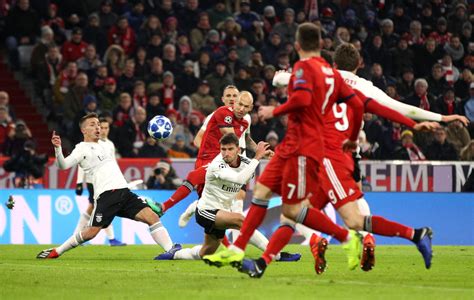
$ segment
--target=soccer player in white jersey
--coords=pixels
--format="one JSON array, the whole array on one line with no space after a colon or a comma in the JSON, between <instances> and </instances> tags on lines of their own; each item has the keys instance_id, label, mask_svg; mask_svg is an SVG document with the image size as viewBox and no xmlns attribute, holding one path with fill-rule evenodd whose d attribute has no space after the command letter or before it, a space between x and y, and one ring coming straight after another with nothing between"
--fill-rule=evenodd
<instances>
[{"instance_id":1,"label":"soccer player in white jersey","mask_svg":"<svg viewBox=\"0 0 474 300\"><path fill-rule=\"evenodd\" d=\"M251 160L239 154L239 138L233 133L227 133L220 140L220 154L212 160L207 169L204 189L201 197L197 205L196 214L196 222L205 229L204 244L193 247L179 250L174 253L164 253L157 257L158 260L181 259L200 259L205 255L212 254L216 251L225 235L226 229L240 229L243 221L244 217L241 213L232 212L231 208L237 193L241 190L241 186L247 183L253 176L260 159L269 154L270 152L268 143L261 142L257 145L255 157Z\"/></svg>"},{"instance_id":2,"label":"soccer player in white jersey","mask_svg":"<svg viewBox=\"0 0 474 300\"><path fill-rule=\"evenodd\" d=\"M92 178L86 174L80 166L78 166L77 177L76 194L80 196L83 191L83 185L85 182L89 193L89 204L85 212L81 214L79 221L74 232L75 234L81 231L89 223L90 217L94 207L94 189L92 183ZM101 118L100 120L100 140L99 140L102 144L112 156L115 160L115 147L112 141L108 139L108 135L110 131L110 125L106 119ZM125 246L126 244L120 241L115 238L114 229L112 223L106 228L104 230L111 246Z\"/></svg>"},{"instance_id":3,"label":"soccer player in white jersey","mask_svg":"<svg viewBox=\"0 0 474 300\"><path fill-rule=\"evenodd\" d=\"M57 163L60 169L67 169L77 165L81 166L87 174L91 176L94 189L94 196L95 206L90 219L88 227L73 235L59 247L43 250L36 256L41 259L57 258L65 252L95 237L101 229L109 226L115 216L128 218L148 224L151 236L165 251L172 252L177 245L173 245L167 230L162 224L159 218L146 203L146 200L139 197L128 189L126 181L115 159L100 140L100 128L98 116L94 113L90 113L82 118L79 125L84 137L84 141L78 144L70 155L65 158L62 152L61 139L54 131L51 140L54 147Z\"/></svg>"}]
</instances>

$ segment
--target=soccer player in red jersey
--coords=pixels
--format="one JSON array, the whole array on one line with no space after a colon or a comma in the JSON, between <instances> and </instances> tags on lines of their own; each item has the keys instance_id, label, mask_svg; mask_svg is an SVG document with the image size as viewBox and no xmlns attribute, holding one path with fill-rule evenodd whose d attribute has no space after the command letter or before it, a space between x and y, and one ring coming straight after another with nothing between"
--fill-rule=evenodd
<instances>
[{"instance_id":1,"label":"soccer player in red jersey","mask_svg":"<svg viewBox=\"0 0 474 300\"><path fill-rule=\"evenodd\" d=\"M356 128L352 130L349 140L344 143L344 148L355 149L358 134L362 121L362 103L351 88L346 85L338 73L329 66L320 56L320 42L321 36L319 27L311 23L304 23L299 26L296 35L295 47L301 59L295 64L289 87L289 100L279 107L261 107L259 113L263 120L288 113L288 128L285 137L259 179L254 190L254 198L237 240L229 249L203 258L206 263L219 266L226 265L240 266L244 256L244 251L251 235L264 219L269 200L273 192L281 195L283 203L282 208L283 215L296 222L316 230L330 234L343 243L350 261L358 260L360 241L354 231L349 231L335 224L326 216L318 210L302 206L301 202L309 195L317 192L317 176L319 165L324 155L322 131L324 126L323 117L337 100L345 103L354 109L354 120ZM279 235L271 237L279 242L273 245L272 253L277 253L288 243L294 231L294 225L282 223ZM258 266L262 274L271 257Z\"/></svg>"}]
</instances>

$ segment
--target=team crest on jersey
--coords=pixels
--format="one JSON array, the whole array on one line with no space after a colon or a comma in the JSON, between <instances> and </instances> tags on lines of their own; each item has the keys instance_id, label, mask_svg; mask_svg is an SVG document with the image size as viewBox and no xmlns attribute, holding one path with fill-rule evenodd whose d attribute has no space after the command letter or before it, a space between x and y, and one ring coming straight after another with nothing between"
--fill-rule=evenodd
<instances>
[{"instance_id":1,"label":"team crest on jersey","mask_svg":"<svg viewBox=\"0 0 474 300\"><path fill-rule=\"evenodd\" d=\"M227 116L224 118L224 122L228 124L231 124L232 122L232 117L231 116Z\"/></svg>"},{"instance_id":2,"label":"team crest on jersey","mask_svg":"<svg viewBox=\"0 0 474 300\"><path fill-rule=\"evenodd\" d=\"M226 164L225 163L221 163L219 166L220 169L222 169L226 168Z\"/></svg>"},{"instance_id":3,"label":"team crest on jersey","mask_svg":"<svg viewBox=\"0 0 474 300\"><path fill-rule=\"evenodd\" d=\"M298 78L298 79L303 77L303 69L298 69L295 73L296 78Z\"/></svg>"},{"instance_id":4,"label":"team crest on jersey","mask_svg":"<svg viewBox=\"0 0 474 300\"><path fill-rule=\"evenodd\" d=\"M102 219L102 214L97 214L96 217L96 221L97 223L101 223Z\"/></svg>"}]
</instances>

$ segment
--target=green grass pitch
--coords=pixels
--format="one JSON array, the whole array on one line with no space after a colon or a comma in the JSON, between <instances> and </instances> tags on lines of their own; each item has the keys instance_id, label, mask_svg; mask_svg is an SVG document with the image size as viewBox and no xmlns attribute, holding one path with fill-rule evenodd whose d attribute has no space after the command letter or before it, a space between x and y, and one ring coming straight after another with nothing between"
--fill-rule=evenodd
<instances>
[{"instance_id":1,"label":"green grass pitch","mask_svg":"<svg viewBox=\"0 0 474 300\"><path fill-rule=\"evenodd\" d=\"M347 270L344 253L338 245L330 245L327 253L328 269L323 275L317 276L313 268L313 259L307 247L296 245L289 246L286 250L303 253L302 261L294 263L272 263L262 279L252 279L230 267L218 268L208 266L201 261L154 261L153 257L162 251L158 246L131 246L114 248L106 246L85 246L72 250L56 260L39 260L35 258L36 254L46 247L42 245L0 245L0 299L181 299L272 299L474 299L474 247L460 246L436 246L432 269L424 269L422 258L414 246L377 246L376 251L376 268L370 272ZM249 255L257 258L260 252L250 246Z\"/></svg>"}]
</instances>

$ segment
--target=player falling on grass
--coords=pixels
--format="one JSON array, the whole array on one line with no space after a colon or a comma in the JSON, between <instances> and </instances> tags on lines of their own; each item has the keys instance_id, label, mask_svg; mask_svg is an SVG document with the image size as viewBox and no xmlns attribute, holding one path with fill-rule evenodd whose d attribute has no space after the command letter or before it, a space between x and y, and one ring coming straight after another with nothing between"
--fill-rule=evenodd
<instances>
[{"instance_id":1,"label":"player falling on grass","mask_svg":"<svg viewBox=\"0 0 474 300\"><path fill-rule=\"evenodd\" d=\"M320 187L317 193L310 197L311 208L322 209L329 203L333 205L347 226L358 231L362 230L385 236L399 236L414 242L424 258L426 268L430 268L432 255L431 244L431 229L427 227L416 229L391 221L379 216L371 215L368 205L353 176L354 168L354 162L351 154L343 152L342 147L343 141L347 139L349 134L353 129L353 111L343 103L335 103L325 117L324 144L325 156L323 160L323 166L320 170ZM380 104L369 96L373 96L370 86L365 88L354 90L364 102L365 110L417 130L431 130L438 126L438 123L424 122L418 124L392 109ZM310 241L311 250L315 258L315 269L317 274L324 272L326 265L324 254L328 242L323 238L313 235ZM374 251L375 243L373 238L369 233L364 239L363 255L360 264L361 268L366 271L372 269L374 262ZM253 277L258 277L262 275L258 270L259 261L245 260L241 270ZM353 58L358 62L358 51L353 47L354 53L347 50L353 45L345 44L338 47L336 51L336 60L349 51L348 57ZM267 251L260 260L264 261L266 256L271 256L272 243L278 243L271 238ZM268 114L261 116L266 119L272 116ZM274 235L278 236L279 228Z\"/></svg>"},{"instance_id":2,"label":"player falling on grass","mask_svg":"<svg viewBox=\"0 0 474 300\"><path fill-rule=\"evenodd\" d=\"M59 169L68 169L78 164L91 177L94 188L94 209L91 215L89 226L72 236L59 247L43 250L36 256L41 259L52 258L57 258L65 252L95 237L102 228L108 227L116 216L123 217L139 221L149 225L150 234L156 243L163 247L164 251L169 251L174 247L167 230L162 224L159 218L146 203L146 201L130 191L127 187L127 183L115 159L100 140L100 128L98 116L94 113L89 113L81 119L79 126L85 140L77 145L69 156L64 158L62 151L60 137L53 131L52 140Z\"/></svg>"},{"instance_id":3,"label":"player falling on grass","mask_svg":"<svg viewBox=\"0 0 474 300\"><path fill-rule=\"evenodd\" d=\"M282 214L292 221L331 235L343 243L343 247L346 251L349 266L358 265L361 242L355 231L350 231L335 224L319 210L302 206L301 202L308 196L317 192L317 169L322 163L324 141L322 135L324 116L337 100L343 102L354 108L354 126L359 127L351 130L350 138L343 146L348 149L355 149L359 129L362 122L362 103L351 88L345 84L339 74L330 67L320 56L320 28L312 23L303 23L297 28L295 47L301 59L295 64L291 83L288 90L289 98L287 102L276 108L264 108L270 116L288 115L288 128L285 137L259 179L254 190L254 198L243 224L239 236L233 245L221 252L203 257L206 263L219 266L230 265L240 267L244 256L244 251L253 232L263 222L272 192L282 196ZM269 251L274 254L275 249L282 249L289 241L294 231L294 225L289 223L281 223L279 234L271 236L276 242ZM272 261L272 257L267 257L258 267L261 275L267 265Z\"/></svg>"},{"instance_id":4,"label":"player falling on grass","mask_svg":"<svg viewBox=\"0 0 474 300\"><path fill-rule=\"evenodd\" d=\"M91 214L94 208L94 190L92 182L92 178L86 174L80 166L78 166L77 178L76 193L78 196L82 195L83 189L83 183L85 182L89 193L88 200L89 200L89 204L85 212L81 215L78 223L74 232L74 234L79 232L86 227L89 222ZM100 119L100 139L103 143L102 144L112 156L115 160L115 147L112 141L108 140L108 136L110 129L110 125L106 119ZM116 239L115 238L114 229L112 223L106 228L104 230L111 246L125 246L126 244Z\"/></svg>"},{"instance_id":5,"label":"player falling on grass","mask_svg":"<svg viewBox=\"0 0 474 300\"><path fill-rule=\"evenodd\" d=\"M231 208L237 193L241 190L241 186L246 184L252 178L261 158L270 153L269 146L267 143L261 142L257 145L256 152L254 159L249 159L242 155L239 155L240 150L238 137L233 133L227 133L220 140L220 154L215 157L207 168L204 189L201 198L199 199L196 211L196 222L205 229L204 244L193 247L179 250L173 253L163 253L155 259L162 260L178 259L193 260L201 259L205 255L212 254L216 251L225 235L227 229L238 229L241 227L244 217L241 213L232 212Z\"/></svg>"}]
</instances>

